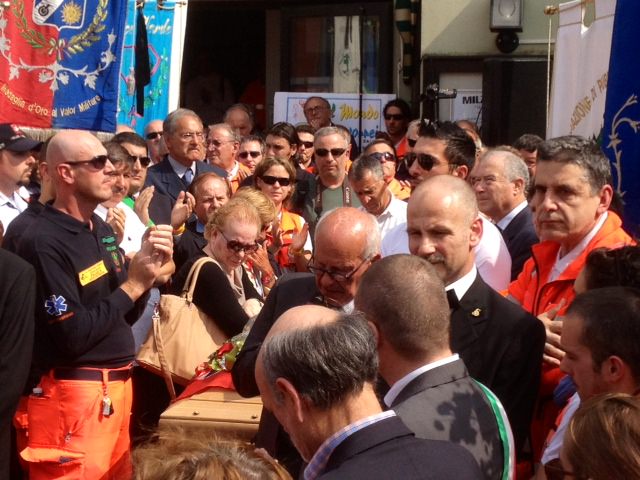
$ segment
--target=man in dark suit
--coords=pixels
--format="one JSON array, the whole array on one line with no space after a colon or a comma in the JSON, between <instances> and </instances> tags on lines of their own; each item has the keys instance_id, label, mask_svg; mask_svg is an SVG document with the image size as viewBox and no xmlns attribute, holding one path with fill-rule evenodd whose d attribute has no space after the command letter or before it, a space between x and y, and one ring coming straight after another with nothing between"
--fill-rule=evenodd
<instances>
[{"instance_id":1,"label":"man in dark suit","mask_svg":"<svg viewBox=\"0 0 640 480\"><path fill-rule=\"evenodd\" d=\"M534 226L531 211L527 202L527 190L530 180L528 169L523 160L511 151L498 149L489 150L476 163L470 177L471 183L475 191L480 211L491 218L501 232L512 259L511 274L511 281L515 280L521 271L526 260L531 257L531 246L539 242Z\"/></svg>"},{"instance_id":2,"label":"man in dark suit","mask_svg":"<svg viewBox=\"0 0 640 480\"><path fill-rule=\"evenodd\" d=\"M453 352L460 354L471 376L494 391L506 409L513 430L517 454L521 452L528 433L539 381L540 366L546 333L541 322L490 288L478 274L474 262L473 249L480 241L483 225L479 216L474 192L464 180L452 176L440 175L425 180L414 192L409 200L407 225L410 253L423 257L434 265L445 286L451 309L451 346Z\"/></svg>"},{"instance_id":3,"label":"man in dark suit","mask_svg":"<svg viewBox=\"0 0 640 480\"><path fill-rule=\"evenodd\" d=\"M450 441L467 449L475 458L486 480L513 478L515 471L511 456L513 452L512 437L508 420L500 402L491 391L470 377L464 363L457 354L452 353L449 344L450 312L443 284L432 265L420 257L408 255L393 255L376 262L364 275L355 298L355 307L363 313L372 326L377 339L380 375L391 387L383 400L419 438ZM405 282L407 272L411 272L411 282Z\"/></svg>"},{"instance_id":4,"label":"man in dark suit","mask_svg":"<svg viewBox=\"0 0 640 480\"><path fill-rule=\"evenodd\" d=\"M290 434L294 445L308 464L304 472L304 479L380 479L390 477L408 479L482 478L470 453L451 443L416 438L393 411L382 411L374 390L377 368L376 342L373 332L362 315L339 313L324 307L307 305L293 308L281 316L270 331L260 350L256 366L256 379L265 408L271 411Z\"/></svg>"},{"instance_id":5,"label":"man in dark suit","mask_svg":"<svg viewBox=\"0 0 640 480\"><path fill-rule=\"evenodd\" d=\"M257 355L263 341L277 318L292 307L308 304L317 304L351 312L353 299L361 277L370 265L379 258L380 241L375 217L352 207L342 207L329 212L318 224L315 234L314 256L309 268L314 274L294 274L284 276L271 291L245 342L232 370L234 385L241 395L248 397L258 395L258 390L254 374ZM291 447L286 434L274 417L267 412L263 412L256 442L259 447L264 448L273 456L285 464L295 478L300 465L300 458Z\"/></svg>"},{"instance_id":6,"label":"man in dark suit","mask_svg":"<svg viewBox=\"0 0 640 480\"><path fill-rule=\"evenodd\" d=\"M170 197L172 207L182 192L186 191L192 180L201 173L208 172L214 172L223 178L227 176L225 171L218 167L206 164L201 160L205 158L205 140L206 136L202 122L196 113L187 109L180 108L170 113L163 123L163 138L169 153L161 162L148 168L144 187L154 185L155 191ZM171 212L169 210L168 214L170 219Z\"/></svg>"}]
</instances>

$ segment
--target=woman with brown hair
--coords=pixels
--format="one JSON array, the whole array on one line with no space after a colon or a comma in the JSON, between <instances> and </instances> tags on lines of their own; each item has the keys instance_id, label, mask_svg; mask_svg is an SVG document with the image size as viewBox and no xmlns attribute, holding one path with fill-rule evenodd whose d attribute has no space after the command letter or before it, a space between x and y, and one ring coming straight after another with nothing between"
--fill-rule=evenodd
<instances>
[{"instance_id":1,"label":"woman with brown hair","mask_svg":"<svg viewBox=\"0 0 640 480\"><path fill-rule=\"evenodd\" d=\"M277 214L277 221L272 229L273 245L277 261L282 269L290 271L306 271L306 266L311 255L311 244L308 233L308 226L301 216L287 210L286 205L293 191L296 177L296 173L293 167L289 162L272 157L267 157L256 168L254 176L255 188L265 194L274 203Z\"/></svg>"}]
</instances>

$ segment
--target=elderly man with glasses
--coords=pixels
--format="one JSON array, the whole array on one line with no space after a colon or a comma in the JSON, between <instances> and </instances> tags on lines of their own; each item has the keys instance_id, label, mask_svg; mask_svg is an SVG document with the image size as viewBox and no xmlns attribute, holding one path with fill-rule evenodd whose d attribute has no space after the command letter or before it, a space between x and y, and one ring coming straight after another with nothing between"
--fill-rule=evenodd
<instances>
[{"instance_id":1,"label":"elderly man with glasses","mask_svg":"<svg viewBox=\"0 0 640 480\"><path fill-rule=\"evenodd\" d=\"M379 259L379 235L375 218L367 213L354 208L343 207L329 212L318 224L316 229L314 254L308 268L312 273L296 273L282 278L270 293L261 312L252 328L232 371L235 387L242 396L254 396L259 394L254 375L256 360L261 345L271 327L279 316L291 307L308 304L318 304L346 312L353 311L353 300L362 276L372 263ZM301 465L301 460L282 428L271 414L265 410L262 417L256 445L264 448L273 456L283 462L295 477Z\"/></svg>"}]
</instances>

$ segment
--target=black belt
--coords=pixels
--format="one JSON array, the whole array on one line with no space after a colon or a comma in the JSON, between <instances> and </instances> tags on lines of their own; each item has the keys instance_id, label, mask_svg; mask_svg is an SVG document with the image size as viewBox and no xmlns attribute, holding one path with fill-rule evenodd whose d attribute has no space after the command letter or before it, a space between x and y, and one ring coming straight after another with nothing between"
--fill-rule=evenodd
<instances>
[{"instance_id":1,"label":"black belt","mask_svg":"<svg viewBox=\"0 0 640 480\"><path fill-rule=\"evenodd\" d=\"M98 369L70 368L53 368L53 374L55 379L64 380L72 380L103 381L103 375L102 370ZM126 369L109 370L107 376L108 381L123 381L128 380L131 376L132 371L131 367Z\"/></svg>"}]
</instances>

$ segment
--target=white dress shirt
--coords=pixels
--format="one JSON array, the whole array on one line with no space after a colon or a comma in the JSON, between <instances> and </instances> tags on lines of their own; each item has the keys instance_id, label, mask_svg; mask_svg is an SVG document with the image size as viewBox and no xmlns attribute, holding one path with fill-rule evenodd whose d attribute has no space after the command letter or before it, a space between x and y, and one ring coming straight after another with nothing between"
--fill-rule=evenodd
<instances>
[{"instance_id":1,"label":"white dress shirt","mask_svg":"<svg viewBox=\"0 0 640 480\"><path fill-rule=\"evenodd\" d=\"M513 209L504 217L497 222L496 224L500 230L504 231L514 218L523 210L529 205L526 201L523 201Z\"/></svg>"},{"instance_id":2,"label":"white dress shirt","mask_svg":"<svg viewBox=\"0 0 640 480\"><path fill-rule=\"evenodd\" d=\"M376 220L379 228L381 240L393 229L399 225L406 224L407 203L396 198L395 196L391 195L391 200L388 206L380 215L376 216ZM359 210L366 212L365 208L361 206Z\"/></svg>"},{"instance_id":3,"label":"white dress shirt","mask_svg":"<svg viewBox=\"0 0 640 480\"><path fill-rule=\"evenodd\" d=\"M0 221L1 221L5 231L11 222L22 212L27 209L28 203L20 196L18 191L14 191L9 197L0 192Z\"/></svg>"}]
</instances>

